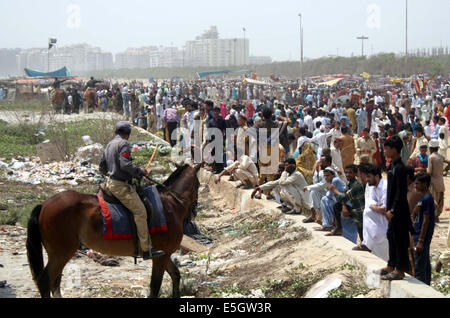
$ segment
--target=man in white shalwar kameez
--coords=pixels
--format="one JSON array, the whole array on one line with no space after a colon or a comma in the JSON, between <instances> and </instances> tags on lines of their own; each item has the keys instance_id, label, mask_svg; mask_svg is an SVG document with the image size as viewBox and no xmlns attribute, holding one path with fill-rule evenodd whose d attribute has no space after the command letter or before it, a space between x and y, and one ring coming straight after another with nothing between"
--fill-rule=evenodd
<instances>
[{"instance_id":1,"label":"man in white shalwar kameez","mask_svg":"<svg viewBox=\"0 0 450 318\"><path fill-rule=\"evenodd\" d=\"M363 216L363 235L364 239L361 245L363 251L365 247L373 253L373 254L386 261L389 259L389 246L387 238L388 218L387 220L386 213L387 181L382 178L381 171L378 167L372 166L369 169L367 176L368 185L366 187L366 195L365 208Z\"/></svg>"},{"instance_id":2,"label":"man in white shalwar kameez","mask_svg":"<svg viewBox=\"0 0 450 318\"><path fill-rule=\"evenodd\" d=\"M307 186L306 180L300 172L296 170L296 163L294 159L291 158L285 161L285 170L281 175L280 179L263 184L255 189L252 195L253 199L257 191L273 190L275 196L278 196L284 205L283 206L283 212L289 214L300 214L304 209L306 210L308 206L307 202L308 196L303 192L303 188Z\"/></svg>"},{"instance_id":3,"label":"man in white shalwar kameez","mask_svg":"<svg viewBox=\"0 0 450 318\"><path fill-rule=\"evenodd\" d=\"M240 181L243 185L254 188L258 183L259 178L258 171L256 166L248 156L242 155L237 161L233 162L232 161L228 162L228 166L220 174L216 180L216 183L220 182L221 177L226 174L231 175L231 181Z\"/></svg>"}]
</instances>

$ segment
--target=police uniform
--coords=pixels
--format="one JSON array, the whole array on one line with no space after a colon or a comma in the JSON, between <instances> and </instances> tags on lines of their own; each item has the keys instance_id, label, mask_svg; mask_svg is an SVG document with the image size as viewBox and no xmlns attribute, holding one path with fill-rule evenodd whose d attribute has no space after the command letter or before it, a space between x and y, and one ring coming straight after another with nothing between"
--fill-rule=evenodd
<instances>
[{"instance_id":1,"label":"police uniform","mask_svg":"<svg viewBox=\"0 0 450 318\"><path fill-rule=\"evenodd\" d=\"M151 241L148 230L147 221L147 212L145 207L131 182L133 178L138 178L146 174L144 170L132 164L131 151L131 147L127 140L117 134L113 140L107 146L100 163L100 172L108 177L106 185L106 189L110 191L124 206L132 212L134 217L137 228L137 233L142 251L147 253L151 248ZM116 127L116 132L120 132L131 133L131 125L127 122L119 122Z\"/></svg>"}]
</instances>

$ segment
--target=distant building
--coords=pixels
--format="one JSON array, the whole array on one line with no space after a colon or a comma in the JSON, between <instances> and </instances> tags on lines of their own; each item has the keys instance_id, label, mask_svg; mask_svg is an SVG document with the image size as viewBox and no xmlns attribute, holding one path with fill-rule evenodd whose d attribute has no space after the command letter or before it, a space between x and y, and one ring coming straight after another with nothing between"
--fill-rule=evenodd
<instances>
[{"instance_id":1,"label":"distant building","mask_svg":"<svg viewBox=\"0 0 450 318\"><path fill-rule=\"evenodd\" d=\"M69 68L75 74L92 71L111 69L113 68L113 57L112 53L103 52L100 48L91 46L86 44L79 44L63 47L56 47L51 50L48 56L48 48L35 48L22 50L16 54L16 69L18 75L24 75L24 68L35 69L45 71L49 70L52 71L65 67Z\"/></svg>"},{"instance_id":2,"label":"distant building","mask_svg":"<svg viewBox=\"0 0 450 318\"><path fill-rule=\"evenodd\" d=\"M216 26L213 26L208 30L194 40L186 42L185 63L188 66L208 66L212 67L221 66L228 66L247 65L249 61L249 40L241 38L227 39L220 39L218 31Z\"/></svg>"},{"instance_id":3,"label":"distant building","mask_svg":"<svg viewBox=\"0 0 450 318\"><path fill-rule=\"evenodd\" d=\"M271 64L272 62L272 58L268 56L250 56L249 59L249 65L258 65Z\"/></svg>"},{"instance_id":4,"label":"distant building","mask_svg":"<svg viewBox=\"0 0 450 318\"><path fill-rule=\"evenodd\" d=\"M18 74L18 72L16 64L16 59L17 53L18 55L21 50L22 49L0 49L0 76L5 77L10 76L14 76Z\"/></svg>"},{"instance_id":5,"label":"distant building","mask_svg":"<svg viewBox=\"0 0 450 318\"><path fill-rule=\"evenodd\" d=\"M176 47L161 47L156 51L152 52L150 60L150 67L184 67L184 51L180 50Z\"/></svg>"},{"instance_id":6,"label":"distant building","mask_svg":"<svg viewBox=\"0 0 450 318\"><path fill-rule=\"evenodd\" d=\"M158 51L158 49L155 45L150 47L136 48L130 48L123 52L119 53L115 55L115 69L143 69L151 67L151 57L153 53Z\"/></svg>"}]
</instances>

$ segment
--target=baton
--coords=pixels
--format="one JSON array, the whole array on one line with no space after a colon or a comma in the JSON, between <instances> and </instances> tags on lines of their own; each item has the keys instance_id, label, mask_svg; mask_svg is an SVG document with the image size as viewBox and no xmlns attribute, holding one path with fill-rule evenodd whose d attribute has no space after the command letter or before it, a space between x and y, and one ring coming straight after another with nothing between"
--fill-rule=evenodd
<instances>
[{"instance_id":1,"label":"baton","mask_svg":"<svg viewBox=\"0 0 450 318\"><path fill-rule=\"evenodd\" d=\"M152 156L146 167L146 170L149 168L152 162L153 161L157 151L159 144L157 144L154 151Z\"/></svg>"}]
</instances>

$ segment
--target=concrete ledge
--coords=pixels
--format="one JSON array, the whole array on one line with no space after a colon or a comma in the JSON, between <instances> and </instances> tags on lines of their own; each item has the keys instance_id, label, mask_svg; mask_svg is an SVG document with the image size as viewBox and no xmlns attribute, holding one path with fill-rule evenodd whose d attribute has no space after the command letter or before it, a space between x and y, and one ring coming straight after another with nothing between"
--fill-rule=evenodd
<instances>
[{"instance_id":1,"label":"concrete ledge","mask_svg":"<svg viewBox=\"0 0 450 318\"><path fill-rule=\"evenodd\" d=\"M386 266L386 262L374 255L368 252L353 251L354 244L343 237L327 237L324 232L320 232L313 230L318 224L304 224L302 221L306 218L303 216L294 216L286 215L285 217L294 222L297 226L301 226L307 229L311 234L314 240L329 244L348 258L348 262L362 269L365 273L365 278L366 283L369 288L378 288L382 290L384 296L388 298L446 298L443 294L439 292L427 285L408 275L404 280L391 282L385 281L381 281L379 275L373 272ZM234 183L222 179L219 184L215 184L216 176L202 168L199 174L199 180L203 183L208 184L211 192L219 195L227 199L228 204L227 208L233 208L237 211L245 212L256 208L271 211L275 211L280 212L277 208L278 204L274 201L251 199L252 190L247 190L237 189Z\"/></svg>"}]
</instances>

